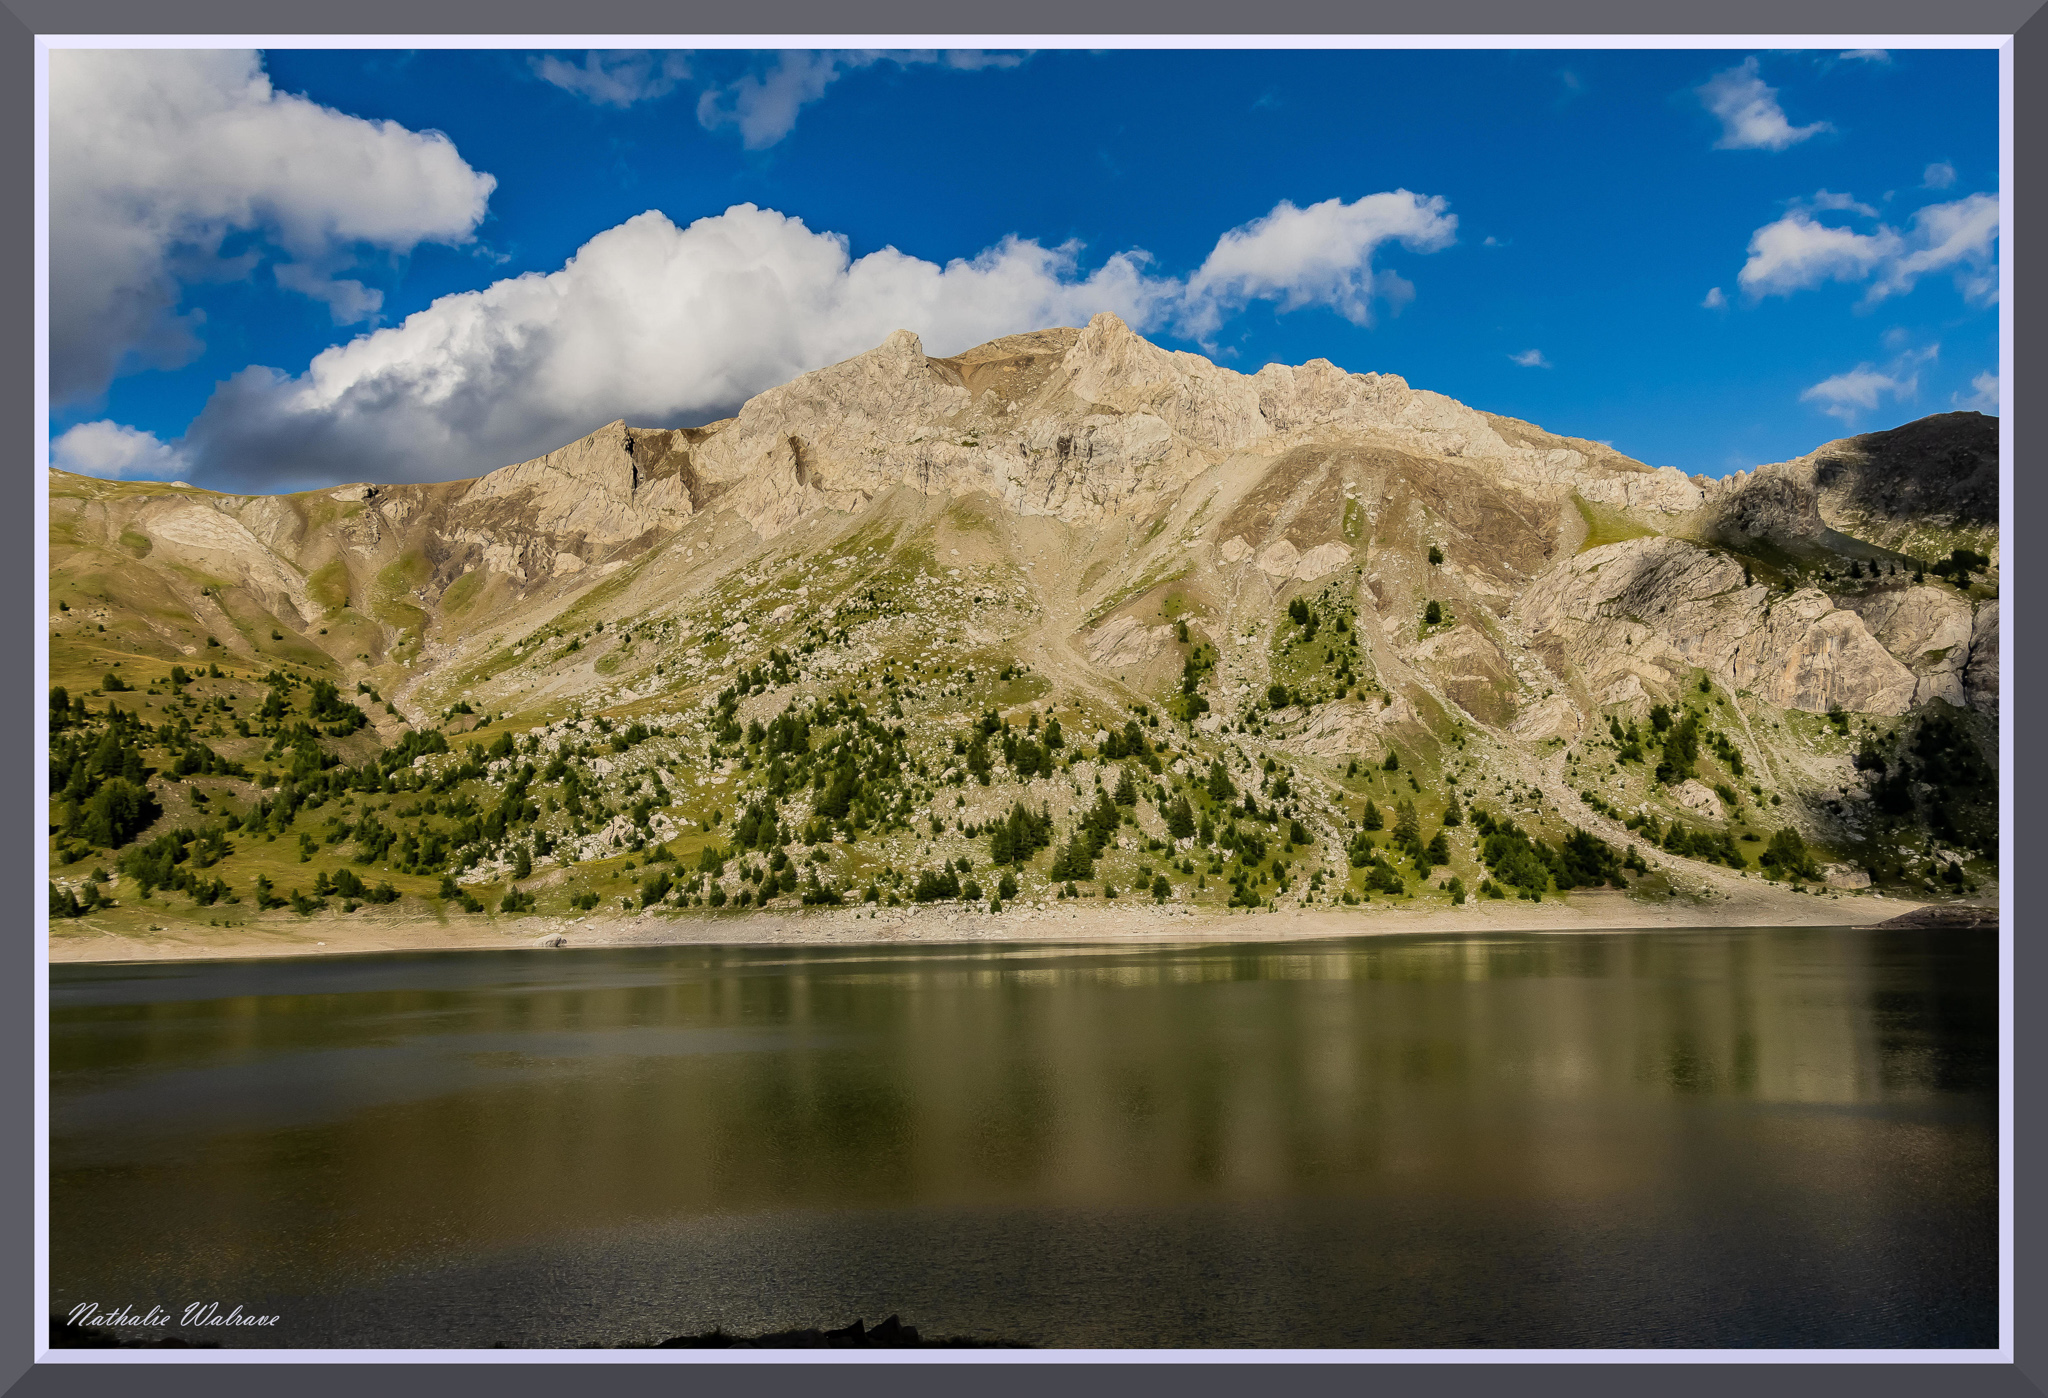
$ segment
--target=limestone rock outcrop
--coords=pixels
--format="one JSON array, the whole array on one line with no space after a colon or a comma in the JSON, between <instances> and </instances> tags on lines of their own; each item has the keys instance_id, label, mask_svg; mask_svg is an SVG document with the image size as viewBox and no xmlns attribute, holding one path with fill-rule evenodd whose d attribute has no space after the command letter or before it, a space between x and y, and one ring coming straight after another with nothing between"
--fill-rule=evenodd
<instances>
[{"instance_id":1,"label":"limestone rock outcrop","mask_svg":"<svg viewBox=\"0 0 2048 1398\"><path fill-rule=\"evenodd\" d=\"M1530 589L1519 606L1519 616L1534 634L1556 636L1596 693L1632 678L1666 685L1681 670L1699 668L1730 689L1749 690L1772 705L1823 713L1834 708L1894 715L1911 708L1920 687L1917 677L1875 638L1856 613L1836 606L1827 594L1812 588L1774 597L1763 585L1743 583L1743 567L1725 555L1676 538L1640 538L1598 548L1578 555Z\"/></svg>"}]
</instances>

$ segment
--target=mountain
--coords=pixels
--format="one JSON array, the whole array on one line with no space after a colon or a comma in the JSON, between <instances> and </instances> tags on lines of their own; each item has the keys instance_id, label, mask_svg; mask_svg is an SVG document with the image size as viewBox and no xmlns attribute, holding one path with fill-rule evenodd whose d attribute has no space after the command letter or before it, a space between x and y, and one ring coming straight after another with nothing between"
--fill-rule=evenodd
<instances>
[{"instance_id":1,"label":"mountain","mask_svg":"<svg viewBox=\"0 0 2048 1398\"><path fill-rule=\"evenodd\" d=\"M1530 895L1606 880L1664 896L1764 874L1911 893L1962 893L1995 876L1999 573L1998 420L1970 412L1939 415L1712 481L1321 360L1242 374L1150 343L1105 315L934 359L910 333L751 399L734 418L684 431L610 424L547 455L464 482L340 487L272 498L51 474L51 674L68 695L62 748L114 736L142 754L144 803L162 812L131 845L213 821L313 840L300 880L378 846L396 793L412 855L371 859L409 910L439 909L444 872L492 884L526 860L543 905L594 894L613 907L651 851L683 860L665 903L711 896L709 865L725 857L721 895L783 882L782 898L913 894L917 875L986 880L999 817L1035 852L1010 875L1026 898L1157 880L1169 901L1447 900L1460 888ZM118 855L86 809L106 764L54 757L53 849L61 894Z\"/></svg>"}]
</instances>

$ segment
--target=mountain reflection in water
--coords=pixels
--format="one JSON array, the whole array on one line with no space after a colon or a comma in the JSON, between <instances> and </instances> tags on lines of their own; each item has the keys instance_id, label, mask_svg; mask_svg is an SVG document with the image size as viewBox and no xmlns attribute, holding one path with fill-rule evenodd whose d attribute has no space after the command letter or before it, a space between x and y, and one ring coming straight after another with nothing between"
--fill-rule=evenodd
<instances>
[{"instance_id":1,"label":"mountain reflection in water","mask_svg":"<svg viewBox=\"0 0 2048 1398\"><path fill-rule=\"evenodd\" d=\"M1082 1346L1992 1346L1997 1343L1996 934L1796 929L1147 946L703 947L438 954L202 965L53 967L51 991L52 1308L218 1300L283 1316L267 1344L383 1347L620 1344L711 1330L753 1334L898 1314L927 1333Z\"/></svg>"}]
</instances>

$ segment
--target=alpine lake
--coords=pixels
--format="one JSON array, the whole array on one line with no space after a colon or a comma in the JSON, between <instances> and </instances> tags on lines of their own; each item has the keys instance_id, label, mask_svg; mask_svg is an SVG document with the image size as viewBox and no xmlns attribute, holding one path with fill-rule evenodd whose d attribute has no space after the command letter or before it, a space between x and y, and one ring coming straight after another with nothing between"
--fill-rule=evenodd
<instances>
[{"instance_id":1,"label":"alpine lake","mask_svg":"<svg viewBox=\"0 0 2048 1398\"><path fill-rule=\"evenodd\" d=\"M1997 933L1802 928L1584 934L1389 936L1323 941L601 948L52 967L50 974L50 1310L211 1304L279 1318L264 1330L184 1334L223 1345L383 1349L624 1346L714 1330L746 1335L899 1316L924 1334L1049 1348L1990 1348L1998 1343Z\"/></svg>"}]
</instances>

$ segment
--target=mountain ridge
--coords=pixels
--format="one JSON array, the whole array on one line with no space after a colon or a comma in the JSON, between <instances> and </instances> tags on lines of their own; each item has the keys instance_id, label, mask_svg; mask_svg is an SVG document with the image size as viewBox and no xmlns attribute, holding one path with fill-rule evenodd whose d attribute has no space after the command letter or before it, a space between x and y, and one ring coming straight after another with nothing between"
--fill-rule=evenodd
<instances>
[{"instance_id":1,"label":"mountain ridge","mask_svg":"<svg viewBox=\"0 0 2048 1398\"><path fill-rule=\"evenodd\" d=\"M1712 482L1321 359L1244 374L1149 343L1107 315L933 359L911 332L750 399L734 417L689 430L607 425L550 453L469 480L247 496L52 476L52 673L82 688L114 660L157 672L180 660L293 667L380 695L363 708L383 743L446 723L456 703L561 742L563 715L699 714L774 656L776 702L739 721L763 723L850 684L879 696L921 676L924 722L947 729L983 712L1034 725L1060 711L1112 734L1131 712L1168 723L1183 759L1320 763L1322 850L1356 815L1357 766L1405 752L1445 812L1458 791L1534 782L1557 819L1621 840L1622 818L1689 821L1734 840L1777 822L1883 880L1899 876L1902 821L1921 865L1959 848L1984 880L1996 821L1968 796L1884 786L1884 773L1928 770L1907 748L1955 730L1994 769L1998 668L1997 420L1958 412L1823 444L1807 455ZM1700 762L1721 780L1667 782L1637 768L1656 714L1688 713L1721 745Z\"/></svg>"}]
</instances>

